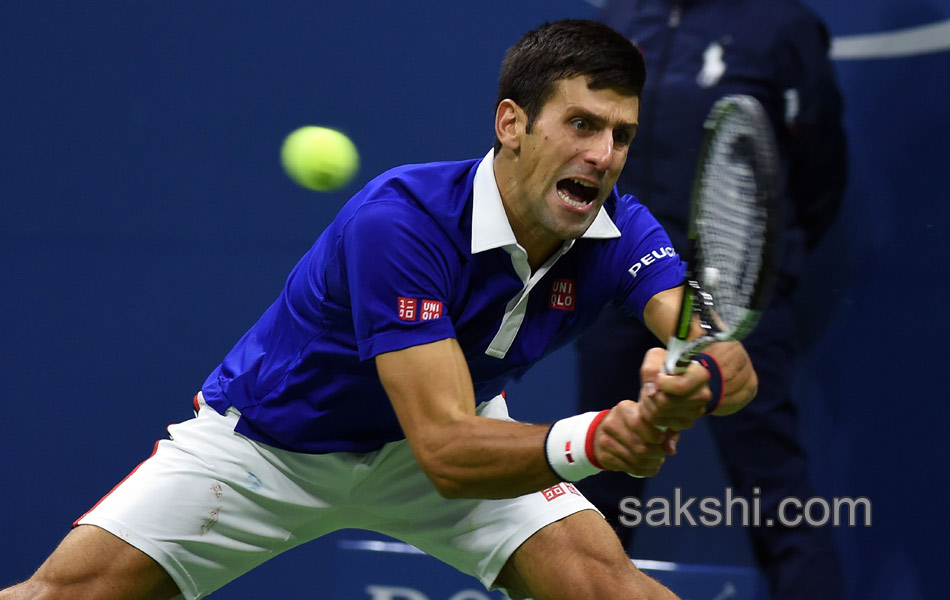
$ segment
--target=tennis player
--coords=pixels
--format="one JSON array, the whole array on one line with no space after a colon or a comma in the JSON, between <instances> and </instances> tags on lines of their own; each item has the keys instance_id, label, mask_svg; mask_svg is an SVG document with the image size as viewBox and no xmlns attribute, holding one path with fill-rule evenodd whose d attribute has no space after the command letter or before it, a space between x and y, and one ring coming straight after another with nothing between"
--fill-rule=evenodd
<instances>
[{"instance_id":1,"label":"tennis player","mask_svg":"<svg viewBox=\"0 0 950 600\"><path fill-rule=\"evenodd\" d=\"M715 379L726 383L713 394L708 370L696 364L677 377L660 373L664 350L651 351L640 368L644 384L638 402L624 401L610 410L571 417L547 426L518 423L509 419L502 387L545 355L572 340L609 301L624 304L664 340L670 335L678 311L683 267L666 234L643 206L613 190L638 125L639 97L645 75L642 55L626 38L595 22L568 20L545 25L529 33L508 51L502 67L495 120L496 146L482 159L406 166L382 174L354 196L290 274L281 294L206 380L195 400L197 417L169 428L170 439L159 441L153 455L79 520L60 546L28 581L0 593L0 598L201 598L283 551L342 528L364 528L399 538L514 598L563 599L674 598L671 592L633 567L603 516L569 483L605 468L650 477L675 450L676 437L713 405L718 412L735 411L755 395L756 377L741 344L713 346Z\"/></svg>"}]
</instances>

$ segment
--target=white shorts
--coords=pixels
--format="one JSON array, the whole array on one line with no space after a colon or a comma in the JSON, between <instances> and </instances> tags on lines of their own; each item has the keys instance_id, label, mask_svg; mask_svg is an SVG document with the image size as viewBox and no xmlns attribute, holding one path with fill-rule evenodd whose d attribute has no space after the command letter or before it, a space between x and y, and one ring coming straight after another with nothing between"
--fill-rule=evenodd
<instances>
[{"instance_id":1,"label":"white shorts","mask_svg":"<svg viewBox=\"0 0 950 600\"><path fill-rule=\"evenodd\" d=\"M546 490L507 500L447 499L441 497L415 461L405 440L391 443L372 453L300 454L262 445L232 431L240 415L233 408L224 417L202 403L197 418L169 427L170 439L158 442L154 453L76 523L104 528L149 555L165 569L181 589L183 598L199 599L282 552L336 530L350 528L370 530L397 538L480 580L489 590L511 554L536 531L575 512L595 508L567 482ZM481 416L510 420L504 399L500 396L479 406Z\"/></svg>"}]
</instances>

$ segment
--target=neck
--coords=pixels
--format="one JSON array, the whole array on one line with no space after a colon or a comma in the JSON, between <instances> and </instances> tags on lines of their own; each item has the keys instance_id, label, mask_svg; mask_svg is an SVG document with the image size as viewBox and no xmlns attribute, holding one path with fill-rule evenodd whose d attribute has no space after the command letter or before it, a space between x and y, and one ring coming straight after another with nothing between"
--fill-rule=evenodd
<instances>
[{"instance_id":1,"label":"neck","mask_svg":"<svg viewBox=\"0 0 950 600\"><path fill-rule=\"evenodd\" d=\"M493 164L494 173L504 209L510 226L519 245L526 250L529 266L535 271L562 246L562 241L554 238L532 219L529 213L530 202L524 199L524 193L519 184L519 179L515 174L514 161L503 155L508 151L503 148L495 158Z\"/></svg>"}]
</instances>

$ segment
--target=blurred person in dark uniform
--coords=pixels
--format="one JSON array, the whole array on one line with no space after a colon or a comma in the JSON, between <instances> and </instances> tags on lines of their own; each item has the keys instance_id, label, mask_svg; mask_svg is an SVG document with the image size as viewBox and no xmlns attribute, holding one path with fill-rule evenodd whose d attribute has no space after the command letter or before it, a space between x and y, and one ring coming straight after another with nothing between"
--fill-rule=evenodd
<instances>
[{"instance_id":1,"label":"blurred person in dark uniform","mask_svg":"<svg viewBox=\"0 0 950 600\"><path fill-rule=\"evenodd\" d=\"M816 246L836 214L846 182L846 145L842 122L842 102L829 56L829 36L821 20L795 0L625 0L607 2L598 18L627 37L644 51L648 75L642 97L641 125L618 183L619 192L634 195L654 213L679 251L685 250L691 186L703 136L703 123L713 103L722 96L739 93L754 96L763 104L773 124L782 157L784 185L781 263L770 306L745 344L760 378L756 400L731 417L707 419L735 497L761 498L762 520L773 518L777 526L748 528L755 559L766 577L773 600L842 598L844 594L840 567L830 530L803 525L793 528L778 525L777 505L785 497L807 499L815 495L809 478L807 457L799 440L797 409L791 394L797 358L793 297L809 252ZM585 411L603 409L624 398L636 398L640 385L637 368L646 350L658 342L640 322L617 307L608 307L595 326L578 341L580 409ZM601 473L578 484L582 491L608 517L630 552L635 530L618 523L620 501L627 496L642 496L647 480L631 478L623 473Z\"/></svg>"}]
</instances>

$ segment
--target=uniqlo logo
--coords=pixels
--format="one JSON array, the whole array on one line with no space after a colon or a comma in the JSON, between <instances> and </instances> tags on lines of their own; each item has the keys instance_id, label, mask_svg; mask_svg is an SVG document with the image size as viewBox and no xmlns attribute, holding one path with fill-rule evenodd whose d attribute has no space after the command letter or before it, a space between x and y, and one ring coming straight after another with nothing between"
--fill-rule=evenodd
<instances>
[{"instance_id":1,"label":"uniqlo logo","mask_svg":"<svg viewBox=\"0 0 950 600\"><path fill-rule=\"evenodd\" d=\"M560 483L556 485L541 491L547 501L550 502L567 493Z\"/></svg>"},{"instance_id":2,"label":"uniqlo logo","mask_svg":"<svg viewBox=\"0 0 950 600\"><path fill-rule=\"evenodd\" d=\"M441 318L443 310L443 302L434 300L422 299L421 306L420 317L422 321L437 319Z\"/></svg>"},{"instance_id":3,"label":"uniqlo logo","mask_svg":"<svg viewBox=\"0 0 950 600\"><path fill-rule=\"evenodd\" d=\"M415 321L417 317L417 299L413 298L398 297L398 315L401 320L408 321Z\"/></svg>"},{"instance_id":4,"label":"uniqlo logo","mask_svg":"<svg viewBox=\"0 0 950 600\"><path fill-rule=\"evenodd\" d=\"M572 483L567 482L563 482L541 491L547 501L550 502L568 493L569 493L579 496L583 496Z\"/></svg>"},{"instance_id":5,"label":"uniqlo logo","mask_svg":"<svg viewBox=\"0 0 950 600\"><path fill-rule=\"evenodd\" d=\"M577 299L577 286L574 280L560 278L562 279L556 279L552 282L551 291L549 297L549 308L568 311L574 311Z\"/></svg>"}]
</instances>

